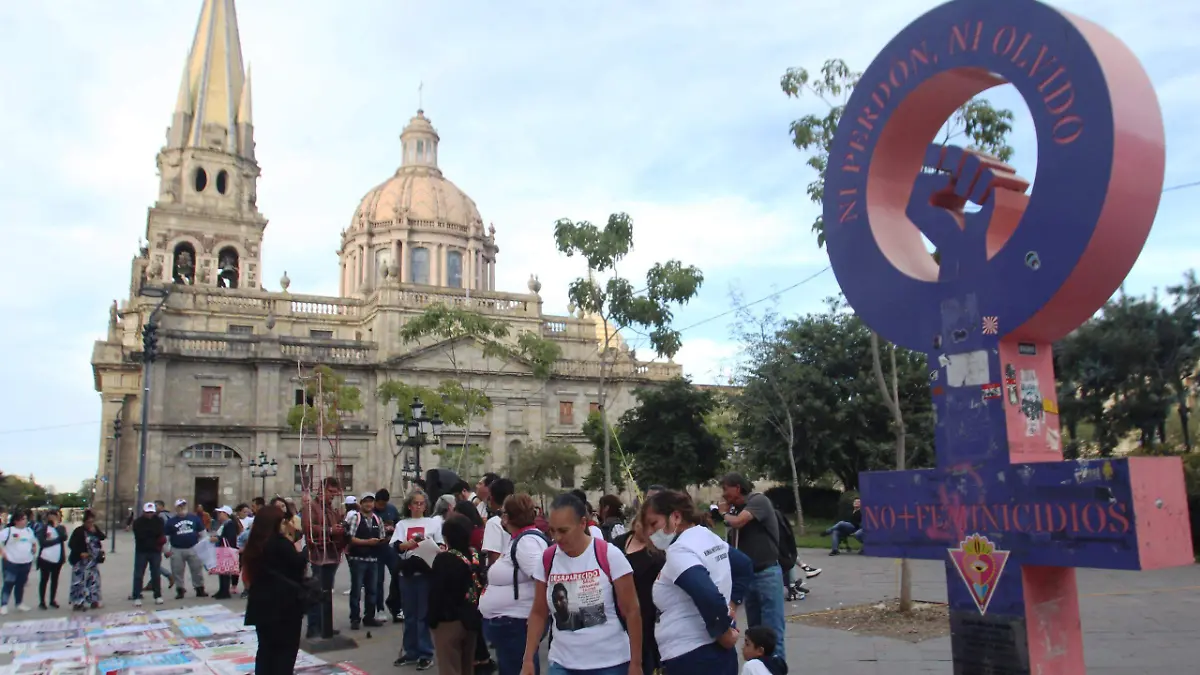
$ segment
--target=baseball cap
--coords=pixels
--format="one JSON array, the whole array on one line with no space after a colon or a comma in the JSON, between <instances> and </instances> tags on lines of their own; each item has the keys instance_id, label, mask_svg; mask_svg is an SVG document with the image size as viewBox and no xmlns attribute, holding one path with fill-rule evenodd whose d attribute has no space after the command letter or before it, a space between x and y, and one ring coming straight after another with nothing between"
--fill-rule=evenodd
<instances>
[{"instance_id":1,"label":"baseball cap","mask_svg":"<svg viewBox=\"0 0 1200 675\"><path fill-rule=\"evenodd\" d=\"M232 516L233 512L231 507L227 505L224 505L216 509L217 512L225 513L227 515Z\"/></svg>"},{"instance_id":2,"label":"baseball cap","mask_svg":"<svg viewBox=\"0 0 1200 675\"><path fill-rule=\"evenodd\" d=\"M370 500L374 501L376 498L374 493L367 492L362 495L359 499L360 503L362 501Z\"/></svg>"},{"instance_id":3,"label":"baseball cap","mask_svg":"<svg viewBox=\"0 0 1200 675\"><path fill-rule=\"evenodd\" d=\"M142 511L148 513L153 513L157 511L156 505L152 502L148 502L143 505Z\"/></svg>"},{"instance_id":4,"label":"baseball cap","mask_svg":"<svg viewBox=\"0 0 1200 675\"><path fill-rule=\"evenodd\" d=\"M357 504L357 498L352 495L346 495L344 503L348 505L353 505Z\"/></svg>"},{"instance_id":5,"label":"baseball cap","mask_svg":"<svg viewBox=\"0 0 1200 675\"><path fill-rule=\"evenodd\" d=\"M187 505L188 503L186 499L178 499L175 503L176 508L177 507Z\"/></svg>"}]
</instances>

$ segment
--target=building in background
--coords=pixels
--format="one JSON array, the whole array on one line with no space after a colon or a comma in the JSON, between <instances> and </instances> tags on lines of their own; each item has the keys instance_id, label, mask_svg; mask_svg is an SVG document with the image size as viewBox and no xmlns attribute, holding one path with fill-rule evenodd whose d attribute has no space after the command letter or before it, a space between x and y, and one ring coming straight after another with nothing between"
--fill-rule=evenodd
<instances>
[{"instance_id":1,"label":"building in background","mask_svg":"<svg viewBox=\"0 0 1200 675\"><path fill-rule=\"evenodd\" d=\"M403 322L439 302L507 320L513 336L528 330L560 344L563 353L549 382L539 380L516 362L494 377L487 391L494 408L471 426L470 441L488 450L480 470L502 469L523 446L544 441L572 442L591 455L580 427L598 403L602 328L594 317L545 315L535 276L524 293L500 292L495 287L498 252L495 227L486 226L474 202L438 170L439 134L420 109L400 134L400 168L363 197L341 237L339 298L294 293L285 274L276 293L262 288L262 239L268 220L259 210L250 76L244 71L234 0L205 0L163 149L158 153L159 197L148 213L145 244L133 259L127 299L112 304L107 339L95 343L92 364L102 409L99 476L115 477L117 508L132 505L137 484L142 383L142 329L159 299L139 295L144 284L172 287L159 320L159 359L152 364L147 453L147 499L184 499L209 506L248 499L262 491L247 465L262 453L278 462L278 474L266 480L266 494L296 495L302 487L301 437L287 425L288 410L305 399L303 379L315 364L327 364L362 392L364 408L347 421L341 435L338 471L348 491L376 490L389 482L395 445L391 420L397 410L375 399L377 386L388 378L432 387L456 374L443 348L405 345L398 335ZM682 375L677 363L638 362L622 343L618 349L607 400L614 419L632 404L633 387ZM482 358L474 345L460 345L456 353L460 369ZM437 465L428 449L421 460L426 469ZM123 421L120 439L113 439L113 421ZM311 436L303 455L316 453Z\"/></svg>"}]
</instances>

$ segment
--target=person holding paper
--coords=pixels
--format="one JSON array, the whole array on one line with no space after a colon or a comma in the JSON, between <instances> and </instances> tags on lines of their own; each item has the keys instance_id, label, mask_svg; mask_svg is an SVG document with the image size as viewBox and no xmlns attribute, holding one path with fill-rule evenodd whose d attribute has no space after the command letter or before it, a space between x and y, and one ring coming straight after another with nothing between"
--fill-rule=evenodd
<instances>
[{"instance_id":1,"label":"person holding paper","mask_svg":"<svg viewBox=\"0 0 1200 675\"><path fill-rule=\"evenodd\" d=\"M397 522L390 544L400 555L400 580L402 605L405 617L403 650L395 663L396 666L416 665L419 671L432 667L434 647L428 623L430 562L442 549L441 520L425 516L429 503L427 493L418 489L409 494L401 510L401 520Z\"/></svg>"}]
</instances>

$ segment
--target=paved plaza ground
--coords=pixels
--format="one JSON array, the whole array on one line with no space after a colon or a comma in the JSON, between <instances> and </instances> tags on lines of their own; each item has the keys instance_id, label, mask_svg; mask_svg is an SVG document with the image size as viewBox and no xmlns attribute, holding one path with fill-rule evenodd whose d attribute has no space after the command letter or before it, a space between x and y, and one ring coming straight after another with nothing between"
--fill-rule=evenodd
<instances>
[{"instance_id":1,"label":"paved plaza ground","mask_svg":"<svg viewBox=\"0 0 1200 675\"><path fill-rule=\"evenodd\" d=\"M1200 642L1200 566L1148 572L1079 571L1081 608L1088 668L1091 675L1176 675L1197 671L1197 646ZM910 673L952 673L949 636L917 644L789 623L787 629L788 662L793 674L832 673L839 675L906 675ZM806 600L788 603L788 614L820 612L897 596L898 565L895 560L865 557L855 554L827 557L827 551L805 550L801 552L808 563L825 569L823 574L810 582L813 592ZM344 564L340 570L335 607L336 626L359 640L358 649L320 655L329 662L350 661L370 673L400 673L391 664L399 652L401 625L391 625L371 631L372 637L366 638L367 631L348 631L346 596L341 595L349 580ZM116 553L110 555L103 569L104 611L128 610L132 573L131 537L118 532ZM946 594L942 565L929 561L913 561L914 599L944 603ZM68 614L66 609L53 612L14 613L4 618L8 621ZM168 598L167 607L213 602L189 597L181 603ZM239 610L245 601L231 599L223 604ZM36 595L36 572L27 590ZM59 604L66 604L66 590L60 590ZM210 581L209 592L216 591L215 579Z\"/></svg>"}]
</instances>

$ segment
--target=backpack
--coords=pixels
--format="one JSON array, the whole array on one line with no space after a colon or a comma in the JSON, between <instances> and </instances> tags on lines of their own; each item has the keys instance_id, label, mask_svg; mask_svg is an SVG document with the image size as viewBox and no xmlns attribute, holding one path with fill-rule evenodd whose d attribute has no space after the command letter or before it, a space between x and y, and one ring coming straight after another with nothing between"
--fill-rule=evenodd
<instances>
[{"instance_id":1,"label":"backpack","mask_svg":"<svg viewBox=\"0 0 1200 675\"><path fill-rule=\"evenodd\" d=\"M614 608L622 629L627 631L626 623L619 604L616 600L616 593L608 557L609 544L604 539L593 538L595 555L601 571L605 574L613 588L614 602ZM545 571L546 581L548 583L552 566L557 548L557 544L551 544L543 553L543 566Z\"/></svg>"},{"instance_id":2,"label":"backpack","mask_svg":"<svg viewBox=\"0 0 1200 675\"><path fill-rule=\"evenodd\" d=\"M518 562L517 553L518 542L527 535L535 535L546 543L548 548L552 544L551 539L535 527L529 527L519 532L516 536L512 537L510 548L510 559L513 565L513 588L514 600L519 599L519 595L518 574L520 570Z\"/></svg>"},{"instance_id":3,"label":"backpack","mask_svg":"<svg viewBox=\"0 0 1200 675\"><path fill-rule=\"evenodd\" d=\"M797 563L799 558L793 529L787 519L778 509L774 509L779 537L775 542L779 553L779 562L786 580L788 574Z\"/></svg>"},{"instance_id":4,"label":"backpack","mask_svg":"<svg viewBox=\"0 0 1200 675\"><path fill-rule=\"evenodd\" d=\"M599 527L602 533L604 540L610 543L617 537L625 534L627 530L619 518L608 518Z\"/></svg>"},{"instance_id":5,"label":"backpack","mask_svg":"<svg viewBox=\"0 0 1200 675\"><path fill-rule=\"evenodd\" d=\"M481 558L478 553L472 547L469 557L456 549L451 549L452 553L468 566L471 573L471 578L472 582L466 592L465 597L473 606L477 606L480 597L486 585Z\"/></svg>"}]
</instances>

